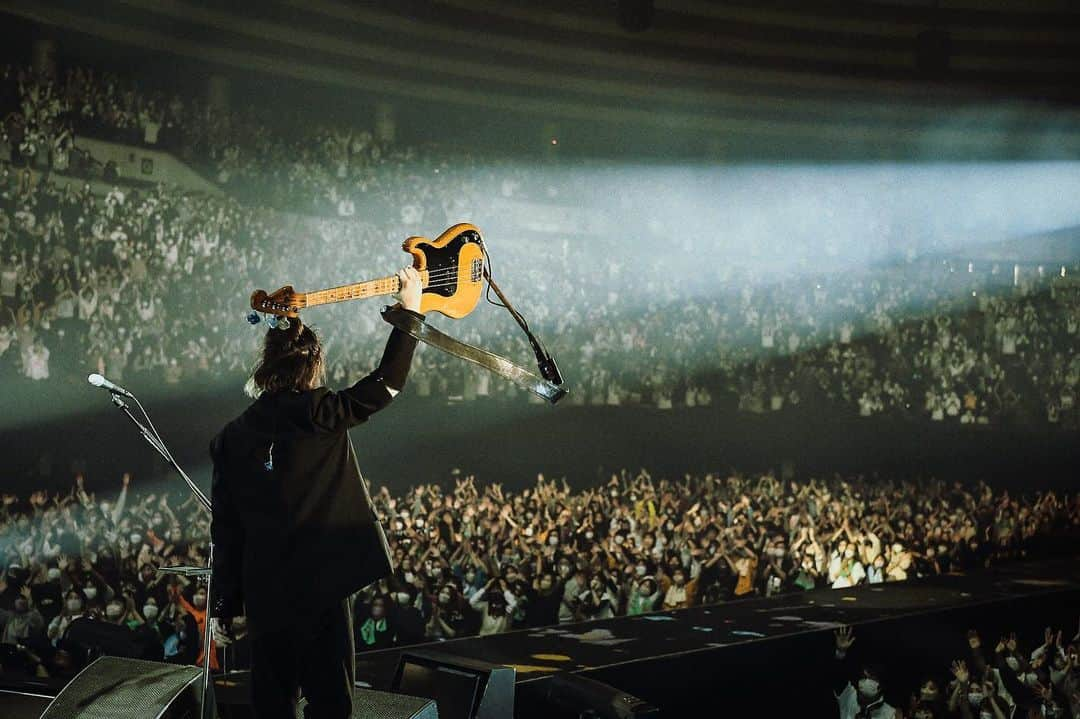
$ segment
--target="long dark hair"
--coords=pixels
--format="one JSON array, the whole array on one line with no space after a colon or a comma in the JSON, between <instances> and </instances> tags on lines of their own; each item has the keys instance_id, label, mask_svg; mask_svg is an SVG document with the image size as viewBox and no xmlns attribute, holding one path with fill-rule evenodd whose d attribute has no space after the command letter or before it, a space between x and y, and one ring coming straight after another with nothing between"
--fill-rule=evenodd
<instances>
[{"instance_id":1,"label":"long dark hair","mask_svg":"<svg viewBox=\"0 0 1080 719\"><path fill-rule=\"evenodd\" d=\"M322 383L324 374L324 362L321 341L313 329L304 325L297 319L290 319L290 327L284 330L272 328L267 331L264 341L261 356L245 386L245 393L256 398L265 394L291 390L304 391L318 386Z\"/></svg>"}]
</instances>

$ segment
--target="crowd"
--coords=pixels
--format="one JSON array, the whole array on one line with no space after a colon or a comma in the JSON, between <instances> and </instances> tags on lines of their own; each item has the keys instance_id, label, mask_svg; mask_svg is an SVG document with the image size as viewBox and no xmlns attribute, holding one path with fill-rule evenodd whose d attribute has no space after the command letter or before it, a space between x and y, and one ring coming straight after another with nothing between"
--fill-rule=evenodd
<instances>
[{"instance_id":1,"label":"crowd","mask_svg":"<svg viewBox=\"0 0 1080 719\"><path fill-rule=\"evenodd\" d=\"M33 381L80 381L89 366L115 379L140 375L172 385L197 375L243 374L256 343L242 328L249 292L291 282L299 289L316 289L387 274L400 264L399 241L422 230L432 234L496 199L523 197L581 202L590 190L576 177L557 183L541 173L485 163L444 150L378 142L366 131L293 125L254 109L230 114L181 94L145 89L122 77L75 66L51 81L20 67L5 66L0 78L0 373ZM562 239L545 241L540 262L535 242L499 242L492 249L496 275L558 359L572 392L565 402L610 405L645 404L663 408L723 404L752 414L823 405L864 415L904 415L964 424L1015 422L1078 426L1080 295L1070 283L1080 268L1025 267L1018 282L1009 264L913 261L886 268L766 280L758 271L723 263L698 268L691 283L669 281L686 273L675 251L632 261L618 238ZM213 162L212 174L232 193L225 199L188 194L174 188L117 186L104 195L31 168L65 169L74 132L171 147L194 163ZM375 314L351 307L320 310L315 324L328 324L329 383L341 385L361 376L377 357L385 330ZM414 377L417 394L465 400L519 395L517 388L436 352L420 352ZM529 356L514 323L487 307L454 325L454 335L525 362Z\"/></svg>"},{"instance_id":2,"label":"crowd","mask_svg":"<svg viewBox=\"0 0 1080 719\"><path fill-rule=\"evenodd\" d=\"M964 719L1061 718L1080 716L1080 631L1070 637L1061 630L1055 631L1048 627L1038 641L1024 641L1014 632L998 631L996 641L985 641L975 629L967 631L964 654L948 664L921 667L922 679L907 692L890 684L888 675L881 668L880 661L857 662L856 638L850 627L843 627L835 633L835 693L841 719L860 717L883 719L905 716L914 719L941 719L958 716ZM874 650L861 647L863 657L874 657Z\"/></svg>"},{"instance_id":3,"label":"crowd","mask_svg":"<svg viewBox=\"0 0 1080 719\"><path fill-rule=\"evenodd\" d=\"M456 473L451 482L421 485L395 497L384 486L373 498L388 533L396 572L360 593L354 604L358 650L687 607L742 597L889 582L987 566L993 562L1054 551L1080 532L1079 497L1035 490L1020 497L983 485L967 486L938 480L896 481L863 476L781 481L772 476L686 476L679 480L655 479L643 470L635 474L622 471L600 486L574 491L565 481L538 477L534 487L516 494ZM80 665L80 643L71 638L72 623L83 616L125 627L145 657L190 663L200 657L200 627L205 620L206 591L182 578L156 572L162 566L205 563L208 520L193 499L137 490L125 474L119 494L88 494L81 475L68 493L36 492L24 498L3 494L0 512L0 554L6 567L0 587L0 635L6 668L65 678ZM244 621L238 619L221 660L235 667L245 654Z\"/></svg>"},{"instance_id":4,"label":"crowd","mask_svg":"<svg viewBox=\"0 0 1080 719\"><path fill-rule=\"evenodd\" d=\"M901 414L959 423L1046 422L1076 426L1080 353L1075 353L1080 314L1078 294L1058 289L1054 277L1037 275L1016 287L1002 268L915 264L818 280L790 279L764 287L750 274L728 269L711 297L687 297L663 282L641 284L609 259L597 273L588 258L598 250L564 243L543 268L529 262L525 248L509 244L498 247L496 273L506 270L512 297L556 356L573 390L567 402L614 405L699 406L722 402L752 414L823 403L862 415ZM380 274L367 268L391 268L402 261L393 248L411 229L402 223L379 227L366 220L329 220L276 213L237 202L155 188L139 190L116 187L102 198L83 186L34 179L28 170L0 164L0 365L9 378L76 381L90 366L115 379L139 375L172 385L196 375L243 375L256 343L243 321L248 292L290 279L300 286L296 257L305 257L302 287L321 288ZM328 382L339 386L361 376L377 356L385 330L375 312L343 306L321 310L317 324L330 323ZM415 376L418 395L466 399L513 396L517 389L439 353L421 351ZM453 328L465 340L528 361L517 329L509 318L482 308ZM908 318L916 287L936 299Z\"/></svg>"}]
</instances>

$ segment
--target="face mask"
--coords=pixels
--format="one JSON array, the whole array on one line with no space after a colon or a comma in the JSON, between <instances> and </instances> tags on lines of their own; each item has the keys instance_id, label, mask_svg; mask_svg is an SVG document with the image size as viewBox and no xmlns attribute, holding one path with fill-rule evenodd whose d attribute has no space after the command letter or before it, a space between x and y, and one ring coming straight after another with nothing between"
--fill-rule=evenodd
<instances>
[{"instance_id":1,"label":"face mask","mask_svg":"<svg viewBox=\"0 0 1080 719\"><path fill-rule=\"evenodd\" d=\"M548 544L551 546L555 546L557 545L559 541L558 536L553 535L548 538Z\"/></svg>"},{"instance_id":2,"label":"face mask","mask_svg":"<svg viewBox=\"0 0 1080 719\"><path fill-rule=\"evenodd\" d=\"M879 684L876 680L864 677L858 681L858 692L865 698L871 699L877 697L879 690Z\"/></svg>"},{"instance_id":3,"label":"face mask","mask_svg":"<svg viewBox=\"0 0 1080 719\"><path fill-rule=\"evenodd\" d=\"M440 593L438 596L438 602L441 604L448 604L450 600L450 595L447 593Z\"/></svg>"},{"instance_id":4,"label":"face mask","mask_svg":"<svg viewBox=\"0 0 1080 719\"><path fill-rule=\"evenodd\" d=\"M145 605L143 608L143 615L147 620L151 620L155 619L158 615L158 607L155 605Z\"/></svg>"},{"instance_id":5,"label":"face mask","mask_svg":"<svg viewBox=\"0 0 1080 719\"><path fill-rule=\"evenodd\" d=\"M932 702L937 699L938 694L936 689L923 688L920 692L920 697L925 701Z\"/></svg>"},{"instance_id":6,"label":"face mask","mask_svg":"<svg viewBox=\"0 0 1080 719\"><path fill-rule=\"evenodd\" d=\"M120 617L123 613L122 608L114 606L109 606L106 610L106 616L110 619L116 619Z\"/></svg>"},{"instance_id":7,"label":"face mask","mask_svg":"<svg viewBox=\"0 0 1080 719\"><path fill-rule=\"evenodd\" d=\"M844 555L845 558L853 558L855 553L854 554L854 550L849 548L845 550Z\"/></svg>"},{"instance_id":8,"label":"face mask","mask_svg":"<svg viewBox=\"0 0 1080 719\"><path fill-rule=\"evenodd\" d=\"M588 531L587 531L585 535L587 540L592 540L594 536L594 533L590 530Z\"/></svg>"},{"instance_id":9,"label":"face mask","mask_svg":"<svg viewBox=\"0 0 1080 719\"><path fill-rule=\"evenodd\" d=\"M644 565L637 565L635 569L636 573L639 577L646 575L647 567Z\"/></svg>"},{"instance_id":10,"label":"face mask","mask_svg":"<svg viewBox=\"0 0 1080 719\"><path fill-rule=\"evenodd\" d=\"M410 598L407 593L397 593L395 596L395 600L399 605L404 606L409 604Z\"/></svg>"},{"instance_id":11,"label":"face mask","mask_svg":"<svg viewBox=\"0 0 1080 719\"><path fill-rule=\"evenodd\" d=\"M408 571L404 572L404 578L407 583L412 583L415 578L415 573ZM467 580L470 581L472 580Z\"/></svg>"},{"instance_id":12,"label":"face mask","mask_svg":"<svg viewBox=\"0 0 1080 719\"><path fill-rule=\"evenodd\" d=\"M60 579L61 573L60 569L55 567L50 567L47 572L47 578L49 582L54 582Z\"/></svg>"},{"instance_id":13,"label":"face mask","mask_svg":"<svg viewBox=\"0 0 1080 719\"><path fill-rule=\"evenodd\" d=\"M69 612L73 613L79 613L82 608L82 604L80 600L76 599L71 599L67 601L66 606Z\"/></svg>"},{"instance_id":14,"label":"face mask","mask_svg":"<svg viewBox=\"0 0 1080 719\"><path fill-rule=\"evenodd\" d=\"M1005 660L1008 667L1015 672L1019 670L1020 664L1019 660L1016 657L1010 656L1005 659Z\"/></svg>"},{"instance_id":15,"label":"face mask","mask_svg":"<svg viewBox=\"0 0 1080 719\"><path fill-rule=\"evenodd\" d=\"M682 586L685 582L685 576L680 574L673 577L674 584L678 586Z\"/></svg>"},{"instance_id":16,"label":"face mask","mask_svg":"<svg viewBox=\"0 0 1080 719\"><path fill-rule=\"evenodd\" d=\"M89 599L94 599L97 595L97 587L86 587L83 591L85 596Z\"/></svg>"},{"instance_id":17,"label":"face mask","mask_svg":"<svg viewBox=\"0 0 1080 719\"><path fill-rule=\"evenodd\" d=\"M994 716L992 712L987 711L983 710L985 711L980 711L980 719L994 719Z\"/></svg>"},{"instance_id":18,"label":"face mask","mask_svg":"<svg viewBox=\"0 0 1080 719\"><path fill-rule=\"evenodd\" d=\"M978 706L984 700L984 695L980 692L969 692L968 695L969 703L973 706Z\"/></svg>"},{"instance_id":19,"label":"face mask","mask_svg":"<svg viewBox=\"0 0 1080 719\"><path fill-rule=\"evenodd\" d=\"M129 536L130 543L134 545L141 543L142 538L141 534L137 533L131 533Z\"/></svg>"},{"instance_id":20,"label":"face mask","mask_svg":"<svg viewBox=\"0 0 1080 719\"><path fill-rule=\"evenodd\" d=\"M193 602L194 606L199 607L204 607L206 604L206 595L196 594L193 598Z\"/></svg>"}]
</instances>

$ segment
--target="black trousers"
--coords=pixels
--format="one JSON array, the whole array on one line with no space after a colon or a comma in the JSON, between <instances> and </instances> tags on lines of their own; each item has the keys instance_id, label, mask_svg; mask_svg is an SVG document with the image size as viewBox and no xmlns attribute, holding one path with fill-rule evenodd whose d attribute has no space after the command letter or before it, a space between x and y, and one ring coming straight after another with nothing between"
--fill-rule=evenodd
<instances>
[{"instance_id":1,"label":"black trousers","mask_svg":"<svg viewBox=\"0 0 1080 719\"><path fill-rule=\"evenodd\" d=\"M251 684L254 715L256 719L295 719L298 697L301 693L308 701L304 709L304 719L347 719L351 718L355 667L355 656L351 601L347 598L331 607L299 619L294 624L284 629L256 636L252 639L252 659Z\"/></svg>"}]
</instances>

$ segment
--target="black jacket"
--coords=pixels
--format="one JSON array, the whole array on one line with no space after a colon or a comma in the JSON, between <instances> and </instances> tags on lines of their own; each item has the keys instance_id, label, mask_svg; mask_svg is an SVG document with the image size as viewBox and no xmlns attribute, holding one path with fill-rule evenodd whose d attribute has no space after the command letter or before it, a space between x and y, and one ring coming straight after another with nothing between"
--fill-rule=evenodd
<instances>
[{"instance_id":1,"label":"black jacket","mask_svg":"<svg viewBox=\"0 0 1080 719\"><path fill-rule=\"evenodd\" d=\"M214 562L211 617L247 616L250 635L254 636L290 624L300 617L319 611L392 572L392 564L384 532L376 517L365 479L361 476L348 430L392 402L387 388L403 389L417 340L394 328L378 368L352 386L336 393L323 387L303 392L280 392L262 396L211 440L210 452L213 463L211 536L214 544ZM266 467L272 441L272 470Z\"/></svg>"}]
</instances>

